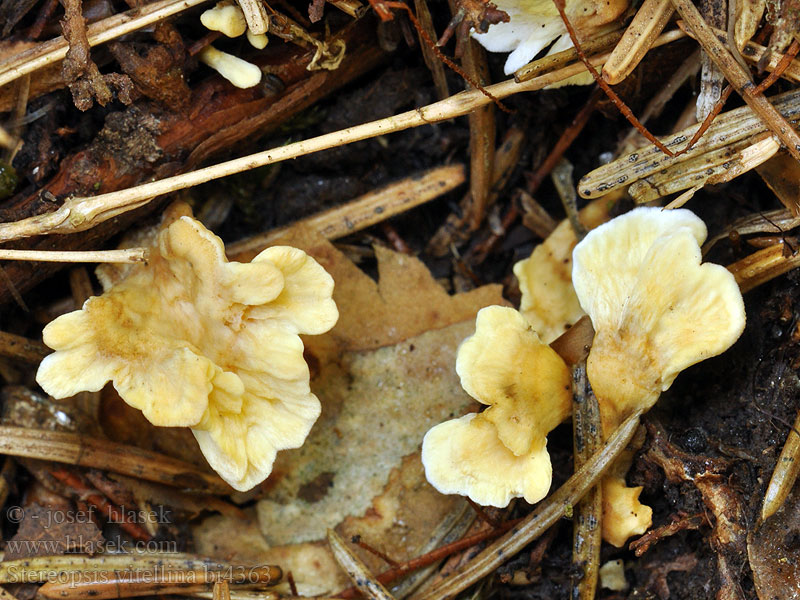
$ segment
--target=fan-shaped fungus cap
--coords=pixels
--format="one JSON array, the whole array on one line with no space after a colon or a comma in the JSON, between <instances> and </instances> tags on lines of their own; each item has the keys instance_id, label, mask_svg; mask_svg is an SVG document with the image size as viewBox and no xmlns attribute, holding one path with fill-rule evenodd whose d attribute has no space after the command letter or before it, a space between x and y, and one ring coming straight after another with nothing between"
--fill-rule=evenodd
<instances>
[{"instance_id":1,"label":"fan-shaped fungus cap","mask_svg":"<svg viewBox=\"0 0 800 600\"><path fill-rule=\"evenodd\" d=\"M737 340L745 326L744 302L733 275L722 266L708 263L702 264L700 246L707 236L705 224L690 211L684 209L669 211L642 206L591 231L574 249L573 284L582 307L591 318L596 334L587 362L588 376L600 404L604 432L609 433L638 406L650 408L663 390L668 389L679 372L695 363L723 352Z\"/></svg>"},{"instance_id":2,"label":"fan-shaped fungus cap","mask_svg":"<svg viewBox=\"0 0 800 600\"><path fill-rule=\"evenodd\" d=\"M547 239L536 247L528 258L518 262L514 266L513 271L518 280L521 294L520 311L539 335L544 343L549 344L559 337L585 314L580 306L572 284L572 252L578 241L569 220L565 219L551 232ZM593 229L608 219L608 202L604 197L590 203L580 211L580 222L589 229Z\"/></svg>"},{"instance_id":3,"label":"fan-shaped fungus cap","mask_svg":"<svg viewBox=\"0 0 800 600\"><path fill-rule=\"evenodd\" d=\"M466 495L479 504L505 507L512 498L521 496L531 503L539 501L549 490L552 473L546 442L546 435L571 413L571 388L569 371L562 359L548 346L543 344L522 315L511 308L492 306L478 312L475 334L463 342L458 353L456 370L467 393L490 408L479 414L472 414L434 426L423 439L422 458L428 481L442 493L457 493Z\"/></svg>"},{"instance_id":4,"label":"fan-shaped fungus cap","mask_svg":"<svg viewBox=\"0 0 800 600\"><path fill-rule=\"evenodd\" d=\"M473 33L473 37L488 50L494 52L510 52L504 68L506 74L511 74L532 60L538 53L560 37L551 47L548 54L552 54L572 47L572 42L552 0L493 0L498 9L508 14L510 18L509 22L498 23L490 26L486 34ZM566 13L571 23L582 37L587 39L600 33L603 26L619 18L629 5L628 0L566 0ZM579 83L588 83L593 81L591 77L582 79Z\"/></svg>"},{"instance_id":5,"label":"fan-shaped fungus cap","mask_svg":"<svg viewBox=\"0 0 800 600\"><path fill-rule=\"evenodd\" d=\"M126 277L101 296L90 298L81 309L57 318L43 329L44 342L57 351L42 360L36 379L45 391L58 399L84 391L98 391L110 380L125 402L140 410L156 426L190 426L209 464L233 487L244 492L264 480L270 473L277 450L300 447L319 414L319 402L309 389L309 371L303 357L303 344L298 334L319 334L333 327L339 315L331 296L334 282L321 266L299 249L284 247L268 248L247 264L226 261L223 242L194 219L183 216L161 231L147 265L131 270Z\"/></svg>"}]
</instances>

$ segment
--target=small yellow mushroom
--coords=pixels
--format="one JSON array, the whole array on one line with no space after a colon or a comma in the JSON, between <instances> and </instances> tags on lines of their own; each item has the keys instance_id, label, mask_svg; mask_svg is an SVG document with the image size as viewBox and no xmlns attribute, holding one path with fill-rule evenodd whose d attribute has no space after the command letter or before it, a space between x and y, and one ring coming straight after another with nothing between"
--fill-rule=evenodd
<instances>
[{"instance_id":1,"label":"small yellow mushroom","mask_svg":"<svg viewBox=\"0 0 800 600\"><path fill-rule=\"evenodd\" d=\"M213 8L207 10L202 13L200 19L202 24L207 28L213 31L218 31L231 38L244 34L247 29L247 23L243 12L237 4L229 4L224 2L220 2Z\"/></svg>"},{"instance_id":2,"label":"small yellow mushroom","mask_svg":"<svg viewBox=\"0 0 800 600\"><path fill-rule=\"evenodd\" d=\"M572 284L572 252L578 241L569 220L564 219L543 242L536 247L528 258L518 262L514 266L513 271L519 282L521 297L520 311L526 318L545 343L549 344L559 337L585 314L580 305ZM601 198L590 203L580 211L579 220L588 229L593 229L607 220L609 203L607 199Z\"/></svg>"},{"instance_id":3,"label":"small yellow mushroom","mask_svg":"<svg viewBox=\"0 0 800 600\"><path fill-rule=\"evenodd\" d=\"M110 380L126 403L140 410L154 426L190 426L209 464L234 488L245 492L269 476L277 450L300 447L320 412L319 400L310 392L309 375L299 334L320 334L333 327L339 315L332 299L333 280L319 264L300 250L288 247L269 247L249 263L227 262L222 241L195 220L184 215L160 231L147 265L133 267L102 296L89 298L82 308L53 320L43 331L44 342L56 351L43 360L37 373L37 381L48 394L60 399L84 391L98 391Z\"/></svg>"},{"instance_id":4,"label":"small yellow mushroom","mask_svg":"<svg viewBox=\"0 0 800 600\"><path fill-rule=\"evenodd\" d=\"M223 77L235 86L244 89L253 87L259 83L262 77L262 72L257 66L233 55L223 52L210 45L202 49L198 54L199 60L216 71Z\"/></svg>"},{"instance_id":5,"label":"small yellow mushroom","mask_svg":"<svg viewBox=\"0 0 800 600\"><path fill-rule=\"evenodd\" d=\"M475 334L463 342L458 353L456 368L465 391L478 401L489 406L484 412L465 416L433 427L423 439L422 459L429 482L442 493L466 495L479 504L505 507L513 497L522 497L530 503L538 502L547 494L552 480L552 469L546 443L548 434L571 413L571 388L569 371L562 359L539 338L522 315L511 308L493 306L482 309L478 314Z\"/></svg>"},{"instance_id":6,"label":"small yellow mushroom","mask_svg":"<svg viewBox=\"0 0 800 600\"><path fill-rule=\"evenodd\" d=\"M732 274L722 266L701 262L701 246L707 235L705 224L689 210L666 210L642 206L593 230L576 247L573 254L573 284L582 307L591 318L596 334L587 362L587 375L599 402L603 432L607 435L638 408L649 409L682 370L700 361L724 352L739 338L745 326L745 311L741 293ZM604 480L604 504L617 510L617 517L604 519L604 539L619 546L631 535L642 532L649 526L650 509L638 503L638 489L623 490L626 465Z\"/></svg>"}]
</instances>

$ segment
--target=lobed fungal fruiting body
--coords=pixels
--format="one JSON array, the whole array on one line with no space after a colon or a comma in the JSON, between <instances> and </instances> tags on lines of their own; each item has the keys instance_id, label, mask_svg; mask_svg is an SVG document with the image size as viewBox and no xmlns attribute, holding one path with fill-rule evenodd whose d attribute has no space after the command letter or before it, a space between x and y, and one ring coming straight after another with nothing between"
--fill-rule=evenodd
<instances>
[{"instance_id":1,"label":"lobed fungal fruiting body","mask_svg":"<svg viewBox=\"0 0 800 600\"><path fill-rule=\"evenodd\" d=\"M574 249L572 280L581 306L591 318L596 333L587 361L587 374L599 404L603 431L606 436L638 408L649 409L685 368L728 349L740 337L745 325L745 311L741 293L732 274L720 265L701 263L701 246L707 235L705 224L689 210L666 211L656 207L642 207L625 214L591 231ZM631 455L626 462L618 462L603 482L603 538L620 548L631 535L643 533L651 524L652 510L638 501L641 488L627 488L624 477L632 460Z\"/></svg>"},{"instance_id":2,"label":"lobed fungal fruiting body","mask_svg":"<svg viewBox=\"0 0 800 600\"><path fill-rule=\"evenodd\" d=\"M547 434L565 419L571 411L570 375L566 364L551 348L542 342L521 314L512 308L490 306L478 312L475 334L463 342L458 352L456 368L466 393L489 407L485 411L445 422L432 428L423 439L422 459L428 481L441 492L466 495L479 504L503 507L514 497L522 497L531 504L540 500L548 493L552 478L552 468L546 446Z\"/></svg>"},{"instance_id":3,"label":"lobed fungal fruiting body","mask_svg":"<svg viewBox=\"0 0 800 600\"><path fill-rule=\"evenodd\" d=\"M226 261L223 242L194 219L183 216L160 231L147 265L130 268L126 276L101 296L88 299L82 309L57 318L44 328L43 341L56 351L41 362L36 379L45 391L58 399L84 391L98 391L110 380L122 398L157 426L190 426L209 464L234 488L247 491L270 474L277 450L300 447L319 414L320 403L310 390L309 375L299 334L320 334L334 326L339 314L332 299L333 280L316 261L297 248L271 247L246 264Z\"/></svg>"}]
</instances>

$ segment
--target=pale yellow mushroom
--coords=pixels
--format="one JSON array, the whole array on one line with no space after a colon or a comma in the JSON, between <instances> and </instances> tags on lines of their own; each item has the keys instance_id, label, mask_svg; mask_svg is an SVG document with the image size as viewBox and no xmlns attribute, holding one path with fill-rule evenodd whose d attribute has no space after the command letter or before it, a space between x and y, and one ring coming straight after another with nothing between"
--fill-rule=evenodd
<instances>
[{"instance_id":1,"label":"pale yellow mushroom","mask_svg":"<svg viewBox=\"0 0 800 600\"><path fill-rule=\"evenodd\" d=\"M565 218L552 232L547 239L536 247L529 258L519 261L514 265L513 272L518 279L521 296L520 310L541 338L544 343L549 344L561 335L585 314L580 305L572 284L572 253L577 241L572 225ZM593 229L607 220L609 203L607 199L601 198L590 203L580 211L580 221L588 229Z\"/></svg>"},{"instance_id":2,"label":"pale yellow mushroom","mask_svg":"<svg viewBox=\"0 0 800 600\"><path fill-rule=\"evenodd\" d=\"M37 374L37 381L48 394L61 399L83 391L98 391L110 380L126 403L140 410L156 426L190 426L209 464L233 487L244 492L269 476L277 450L300 447L319 414L320 404L309 388L309 375L299 334L319 334L331 328L339 316L332 298L333 281L323 268L301 250L287 247L268 248L248 263L227 262L222 241L195 220L185 215L162 229L145 265L132 268L102 296L90 298L81 309L57 318L44 328L43 341L56 351L42 361Z\"/></svg>"},{"instance_id":3,"label":"pale yellow mushroom","mask_svg":"<svg viewBox=\"0 0 800 600\"><path fill-rule=\"evenodd\" d=\"M744 302L733 275L722 266L701 262L700 246L707 236L704 222L687 210L666 211L642 206L591 231L573 252L573 284L582 307L591 318L596 334L587 362L587 374L599 403L604 434L609 434L637 408L650 408L682 370L704 359L724 352L739 338L745 326ZM636 493L627 493L629 505L618 509L621 514L636 516L628 520L630 531L623 531L624 523L604 518L604 538L620 546L629 535L644 531L647 519ZM617 484L624 485L624 471L615 478L607 478L603 494L624 498Z\"/></svg>"},{"instance_id":4,"label":"pale yellow mushroom","mask_svg":"<svg viewBox=\"0 0 800 600\"><path fill-rule=\"evenodd\" d=\"M550 488L552 470L546 444L548 434L571 413L571 395L570 374L563 360L548 346L543 344L522 315L511 308L493 306L482 309L478 314L475 334L463 342L458 353L456 368L464 388L473 398L490 407L483 412L445 422L432 428L424 437L422 455L428 481L442 493L466 495L479 504L505 507L513 497L522 497L531 504L541 500Z\"/></svg>"},{"instance_id":5,"label":"pale yellow mushroom","mask_svg":"<svg viewBox=\"0 0 800 600\"><path fill-rule=\"evenodd\" d=\"M198 54L199 60L213 69L235 86L244 89L252 87L258 84L262 77L262 72L257 66L233 55L223 52L210 45L202 49Z\"/></svg>"},{"instance_id":6,"label":"pale yellow mushroom","mask_svg":"<svg viewBox=\"0 0 800 600\"><path fill-rule=\"evenodd\" d=\"M213 8L207 10L202 13L200 19L202 24L207 28L213 31L218 31L231 38L244 34L247 29L247 23L242 9L236 4L232 4L220 2Z\"/></svg>"}]
</instances>

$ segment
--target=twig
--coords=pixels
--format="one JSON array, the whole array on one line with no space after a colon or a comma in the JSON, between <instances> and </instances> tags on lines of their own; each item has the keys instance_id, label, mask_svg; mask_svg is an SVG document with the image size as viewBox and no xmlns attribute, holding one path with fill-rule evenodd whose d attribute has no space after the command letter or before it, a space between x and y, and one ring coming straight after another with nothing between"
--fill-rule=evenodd
<instances>
[{"instance_id":1,"label":"twig","mask_svg":"<svg viewBox=\"0 0 800 600\"><path fill-rule=\"evenodd\" d=\"M670 523L650 530L640 537L629 544L629 549L634 551L634 553L638 558L645 553L657 542L665 538L687 529L697 529L704 524L708 525L708 520L705 513L702 512L691 515L678 515L672 517Z\"/></svg>"},{"instance_id":2,"label":"twig","mask_svg":"<svg viewBox=\"0 0 800 600\"><path fill-rule=\"evenodd\" d=\"M576 238L579 242L587 233L586 229L580 221L577 203L577 194L575 188L573 177L574 166L567 160L562 158L553 169L551 173L551 178L561 201Z\"/></svg>"},{"instance_id":3,"label":"twig","mask_svg":"<svg viewBox=\"0 0 800 600\"><path fill-rule=\"evenodd\" d=\"M750 107L761 119L766 127L786 146L788 151L796 160L800 160L800 137L786 120L764 96L757 93L748 73L735 59L704 21L698 10L690 0L672 0L673 4L687 24L692 29L697 40L710 57L723 73L730 83Z\"/></svg>"},{"instance_id":4,"label":"twig","mask_svg":"<svg viewBox=\"0 0 800 600\"><path fill-rule=\"evenodd\" d=\"M553 54L545 56L522 67L514 73L514 77L517 82L521 83L563 67L564 66L579 60L579 55L574 47ZM607 51L620 41L624 31L620 29L595 38L585 40L581 47L587 55ZM613 56L613 50L608 56Z\"/></svg>"},{"instance_id":5,"label":"twig","mask_svg":"<svg viewBox=\"0 0 800 600\"><path fill-rule=\"evenodd\" d=\"M599 574L602 525L602 485L595 485L577 505L573 519L573 534L572 565L574 574L571 578L572 591L569 597L575 600L594 600ZM572 368L573 392L573 449L574 466L577 471L596 452L602 447L602 432L598 402L590 387L586 372L586 362L582 361Z\"/></svg>"},{"instance_id":6,"label":"twig","mask_svg":"<svg viewBox=\"0 0 800 600\"><path fill-rule=\"evenodd\" d=\"M341 206L317 214L295 223L292 227L305 227L317 232L327 239L334 240L369 227L438 197L462 184L467 179L463 164L435 168L420 174L414 174L407 178L361 196ZM289 227L274 230L235 243L227 247L228 256L235 257L252 252L259 252L272 242L285 234Z\"/></svg>"},{"instance_id":7,"label":"twig","mask_svg":"<svg viewBox=\"0 0 800 600\"><path fill-rule=\"evenodd\" d=\"M561 159L566 151L571 145L586 125L602 95L602 91L596 86L587 101L567 128L562 134L544 161L531 176L526 175L527 183L527 192L533 197L539 187ZM471 252L474 262L482 263L501 238L501 236L493 232L486 240L474 248ZM503 231L507 230L520 214L518 209L513 203L502 219L502 227Z\"/></svg>"},{"instance_id":8,"label":"twig","mask_svg":"<svg viewBox=\"0 0 800 600\"><path fill-rule=\"evenodd\" d=\"M87 26L87 35L89 46L93 47L157 22L207 1L208 0L161 0L107 18ZM65 58L69 47L65 39L61 36L45 42L0 63L0 87L24 75L35 71Z\"/></svg>"},{"instance_id":9,"label":"twig","mask_svg":"<svg viewBox=\"0 0 800 600\"><path fill-rule=\"evenodd\" d=\"M571 39L576 51L589 72L608 97L614 104L621 114L646 138L665 154L672 157L672 151L665 146L651 133L641 124L630 109L611 88L590 64L585 54L582 49L577 34L565 12L565 0L553 0L555 5Z\"/></svg>"},{"instance_id":10,"label":"twig","mask_svg":"<svg viewBox=\"0 0 800 600\"><path fill-rule=\"evenodd\" d=\"M336 560L360 592L371 600L394 600L393 596L386 589L369 571L366 566L345 544L339 535L332 529L328 529L327 536L330 547Z\"/></svg>"},{"instance_id":11,"label":"twig","mask_svg":"<svg viewBox=\"0 0 800 600\"><path fill-rule=\"evenodd\" d=\"M516 520L503 523L496 529L480 532L463 538L435 549L427 553L385 571L377 576L377 580L383 585L387 585L415 570L434 564L445 558L473 547L489 539L498 537L516 525L520 521ZM357 593L357 588L350 588L336 595L337 598L348 599L355 597Z\"/></svg>"},{"instance_id":12,"label":"twig","mask_svg":"<svg viewBox=\"0 0 800 600\"><path fill-rule=\"evenodd\" d=\"M640 62L663 30L674 12L674 8L669 0L644 0L636 14L613 51L602 71L602 77L611 85L616 85L626 78Z\"/></svg>"},{"instance_id":13,"label":"twig","mask_svg":"<svg viewBox=\"0 0 800 600\"><path fill-rule=\"evenodd\" d=\"M352 537L350 541L382 560L393 568L399 566L399 562L393 559L385 553L374 547L363 540L360 535L357 535Z\"/></svg>"},{"instance_id":14,"label":"twig","mask_svg":"<svg viewBox=\"0 0 800 600\"><path fill-rule=\"evenodd\" d=\"M470 90L438 102L391 117L253 154L177 176L167 178L116 192L85 198L70 198L56 211L10 223L0 224L0 242L38 235L57 233L75 233L89 229L99 223L141 206L158 196L201 184L225 176L369 138L462 116L491 101L478 90ZM510 80L484 88L500 99L521 92L535 91L587 70L584 64L575 64L520 84ZM675 31L661 36L656 45L666 44L684 36L683 32ZM591 64L600 65L606 60L607 54L591 58Z\"/></svg>"},{"instance_id":15,"label":"twig","mask_svg":"<svg viewBox=\"0 0 800 600\"><path fill-rule=\"evenodd\" d=\"M0 355L22 361L37 364L52 351L49 348L40 342L6 332L0 332Z\"/></svg>"},{"instance_id":16,"label":"twig","mask_svg":"<svg viewBox=\"0 0 800 600\"><path fill-rule=\"evenodd\" d=\"M78 496L106 516L109 520L120 524L121 528L133 538L142 541L149 541L153 537L134 520L127 519L125 513L108 501L105 497L89 488L78 476L64 469L54 469L49 472L55 479L73 490L74 495Z\"/></svg>"},{"instance_id":17,"label":"twig","mask_svg":"<svg viewBox=\"0 0 800 600\"><path fill-rule=\"evenodd\" d=\"M628 444L638 427L641 409L624 421L600 451L594 454L569 480L547 499L540 503L536 509L502 538L493 543L442 583L413 598L413 600L442 600L455 597L459 593L484 577L518 553L528 544L541 535L576 504L597 481Z\"/></svg>"},{"instance_id":18,"label":"twig","mask_svg":"<svg viewBox=\"0 0 800 600\"><path fill-rule=\"evenodd\" d=\"M131 446L69 433L5 426L0 426L0 453L5 454L53 461L63 463L112 471L168 485L216 493L230 493L231 488L217 476L200 471L190 464L156 453Z\"/></svg>"},{"instance_id":19,"label":"twig","mask_svg":"<svg viewBox=\"0 0 800 600\"><path fill-rule=\"evenodd\" d=\"M227 573L203 569L195 570L166 571L162 569L156 569L151 572L98 572L90 574L76 574L66 582L50 581L38 589L38 595L53 600L106 600L131 597L176 594L206 590L210 584L230 581L234 583L270 585L276 583L280 579L281 573L279 567L255 567L233 568Z\"/></svg>"},{"instance_id":20,"label":"twig","mask_svg":"<svg viewBox=\"0 0 800 600\"><path fill-rule=\"evenodd\" d=\"M720 160L726 152L730 152L732 144L741 143L739 150L753 143L753 138L764 133L767 128L750 107L742 107L727 112L716 118L704 137L683 156L667 157L652 147L639 149L591 172L581 179L578 185L579 194L585 198L593 198L602 196L618 186L629 185L638 181L655 175L679 163L696 159L707 154L721 165L728 159ZM800 91L790 91L770 98L775 104L788 118L795 119L800 111ZM702 125L696 124L677 133L663 138L665 143L671 147L676 147L695 135ZM696 180L686 188L697 184Z\"/></svg>"},{"instance_id":21,"label":"twig","mask_svg":"<svg viewBox=\"0 0 800 600\"><path fill-rule=\"evenodd\" d=\"M148 248L132 248L131 249L91 251L46 251L28 250L0 249L0 260L12 260L48 262L83 263L129 263L146 262L148 257Z\"/></svg>"}]
</instances>

